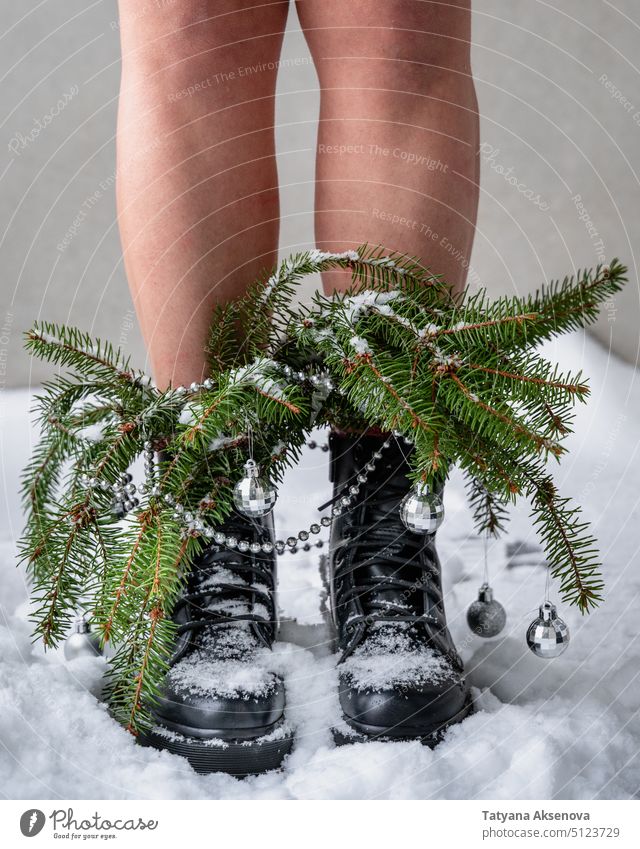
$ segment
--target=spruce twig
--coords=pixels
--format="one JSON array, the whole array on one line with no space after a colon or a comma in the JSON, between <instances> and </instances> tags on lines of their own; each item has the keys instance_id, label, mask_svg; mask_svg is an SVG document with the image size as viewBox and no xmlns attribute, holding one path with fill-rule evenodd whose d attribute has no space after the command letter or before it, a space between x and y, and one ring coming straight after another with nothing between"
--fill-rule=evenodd
<instances>
[{"instance_id":1,"label":"spruce twig","mask_svg":"<svg viewBox=\"0 0 640 849\"><path fill-rule=\"evenodd\" d=\"M365 245L358 250L335 254L316 250L300 252L260 278L239 301L217 307L208 346L212 377L198 393L171 388L162 393L114 347L73 328L38 322L25 336L29 352L61 369L36 401L42 436L22 479L27 526L20 549L33 581L35 633L49 646L59 642L79 605L91 611L104 640L117 646L110 667L108 699L112 712L133 734L148 726L176 635L171 613L195 553L208 540L193 526L185 530L176 516L197 513L215 526L231 513L233 484L246 457L248 422L255 434L255 459L276 482L297 457L308 432L316 425L395 430L413 440L412 477L434 485L457 463L469 479L467 491L478 531L494 535L503 531L507 507L521 493L532 499L533 519L562 598L586 612L603 598L596 545L578 509L557 493L544 460L562 455L562 438L570 431L574 404L587 398L588 386L581 374L563 374L534 350L539 341L593 322L601 305L615 295L626 280L626 270L617 260L541 288L530 297L488 299L484 291L453 296L445 282L415 260ZM127 471L148 440L164 452L154 490L145 493L135 517L119 523L112 513L108 488ZM316 295L308 307L293 303L297 288L305 276L338 269L352 273L352 289L336 296ZM322 393L313 379L326 372L332 386ZM173 515L175 501L185 513Z\"/></svg>"}]
</instances>

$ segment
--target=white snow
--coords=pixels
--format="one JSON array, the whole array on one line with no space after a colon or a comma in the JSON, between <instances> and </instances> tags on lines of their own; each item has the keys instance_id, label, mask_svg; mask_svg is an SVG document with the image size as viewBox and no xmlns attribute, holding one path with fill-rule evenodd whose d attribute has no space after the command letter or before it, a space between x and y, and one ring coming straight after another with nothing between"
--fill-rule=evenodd
<instances>
[{"instance_id":1,"label":"white snow","mask_svg":"<svg viewBox=\"0 0 640 849\"><path fill-rule=\"evenodd\" d=\"M237 437L228 436L222 433L221 433L209 442L208 449L211 452L217 451L231 444L236 441Z\"/></svg>"},{"instance_id":2,"label":"white snow","mask_svg":"<svg viewBox=\"0 0 640 849\"><path fill-rule=\"evenodd\" d=\"M203 413L203 409L202 405L194 404L187 404L182 410L179 417L179 424L187 426L193 426L198 420Z\"/></svg>"},{"instance_id":3,"label":"white snow","mask_svg":"<svg viewBox=\"0 0 640 849\"><path fill-rule=\"evenodd\" d=\"M244 382L249 383L256 387L258 390L267 394L274 398L281 399L285 397L285 390L269 373L277 370L277 365L271 360L264 357L260 357L255 359L252 363L238 368L232 371L230 375L230 380L231 384L239 385Z\"/></svg>"},{"instance_id":4,"label":"white snow","mask_svg":"<svg viewBox=\"0 0 640 849\"><path fill-rule=\"evenodd\" d=\"M412 639L405 628L399 628L397 624L379 623L371 626L371 636L357 647L353 654L345 660L341 667L341 673L347 677L350 685L363 692L379 692L393 687L404 686L420 686L427 683L440 681L452 676L453 671L446 658Z\"/></svg>"},{"instance_id":5,"label":"white snow","mask_svg":"<svg viewBox=\"0 0 640 849\"><path fill-rule=\"evenodd\" d=\"M422 327L418 332L419 337L432 336L438 333L440 329L439 326L433 323L428 323L423 329ZM432 311L436 312L435 310Z\"/></svg>"},{"instance_id":6,"label":"white snow","mask_svg":"<svg viewBox=\"0 0 640 849\"><path fill-rule=\"evenodd\" d=\"M257 638L250 633L247 624L210 629L198 640L202 648L188 654L172 668L169 674L170 683L197 695L211 695L215 697L239 697L244 699L264 695L272 691L276 682L272 669L273 665L272 652L258 644ZM206 650L211 641L215 641L216 651L215 657ZM228 612L246 612L246 605L244 610L233 611L228 604L223 607Z\"/></svg>"},{"instance_id":7,"label":"white snow","mask_svg":"<svg viewBox=\"0 0 640 849\"><path fill-rule=\"evenodd\" d=\"M367 341L363 337L355 336L350 340L350 344L357 354L362 355L371 354L371 349Z\"/></svg>"},{"instance_id":8,"label":"white snow","mask_svg":"<svg viewBox=\"0 0 640 849\"><path fill-rule=\"evenodd\" d=\"M82 428L75 431L75 434L78 438L93 442L97 442L102 439L105 427L105 422L100 422Z\"/></svg>"},{"instance_id":9,"label":"white snow","mask_svg":"<svg viewBox=\"0 0 640 849\"><path fill-rule=\"evenodd\" d=\"M239 781L226 775L197 776L182 758L140 747L109 717L99 699L102 658L64 662L61 651L46 653L31 642L24 571L15 568L15 542L22 526L16 484L35 434L27 427L28 393L5 391L0 398L4 506L0 542L0 791L7 798L359 798L580 798L631 798L640 788L640 661L638 524L638 431L640 391L634 370L608 355L593 340L577 335L547 346L546 354L567 369L582 368L591 378L592 394L588 407L579 406L569 453L554 471L562 492L576 497L598 536L605 566L606 603L588 617L561 604L561 614L572 630L572 641L565 655L552 661L537 660L524 645L524 632L544 594L544 576L525 504L514 511L509 535L489 548L491 582L509 617L503 637L488 642L469 633L464 616L482 581L482 545L473 534L461 479L456 473L444 492L447 516L439 537L449 624L473 685L477 712L452 730L434 751L412 742L356 744L335 748L329 728L339 721L335 667L330 635L320 608L321 590L317 551L283 556L279 561L280 605L285 616L273 664L287 679L288 721L296 731L296 745L281 772ZM284 537L318 518L315 507L327 499L326 453L308 450L280 490L277 520L280 535Z\"/></svg>"},{"instance_id":10,"label":"white snow","mask_svg":"<svg viewBox=\"0 0 640 849\"><path fill-rule=\"evenodd\" d=\"M315 263L320 263L326 260L335 260L348 259L354 262L358 261L359 257L358 252L353 250L349 250L338 253L325 252L318 249L314 249L309 252L309 261Z\"/></svg>"},{"instance_id":11,"label":"white snow","mask_svg":"<svg viewBox=\"0 0 640 849\"><path fill-rule=\"evenodd\" d=\"M349 297L344 300L344 312L346 320L352 325L356 323L359 318L361 313L373 308L378 309L401 297L400 291L394 290L386 292L374 290L364 290L363 292Z\"/></svg>"}]
</instances>

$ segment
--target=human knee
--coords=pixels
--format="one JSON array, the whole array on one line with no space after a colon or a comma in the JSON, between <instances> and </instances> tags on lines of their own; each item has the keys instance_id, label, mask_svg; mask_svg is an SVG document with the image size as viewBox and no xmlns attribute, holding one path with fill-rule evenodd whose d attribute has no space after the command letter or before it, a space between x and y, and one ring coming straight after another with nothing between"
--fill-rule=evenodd
<instances>
[{"instance_id":1,"label":"human knee","mask_svg":"<svg viewBox=\"0 0 640 849\"><path fill-rule=\"evenodd\" d=\"M316 62L322 88L330 88L345 84L360 87L412 92L443 84L460 85L471 79L470 62L470 5L464 0L447 5L413 0L394 0L380 4L371 0L350 6L335 0L300 0L301 17L310 48Z\"/></svg>"}]
</instances>

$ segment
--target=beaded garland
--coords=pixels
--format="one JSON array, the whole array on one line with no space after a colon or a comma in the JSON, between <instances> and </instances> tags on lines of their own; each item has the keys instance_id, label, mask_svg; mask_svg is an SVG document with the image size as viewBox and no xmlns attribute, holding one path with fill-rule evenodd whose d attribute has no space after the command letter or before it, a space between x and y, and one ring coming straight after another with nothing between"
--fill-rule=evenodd
<instances>
[{"instance_id":1,"label":"beaded garland","mask_svg":"<svg viewBox=\"0 0 640 849\"><path fill-rule=\"evenodd\" d=\"M369 474L375 470L376 464L382 457L382 451L390 447L392 438L387 438L356 476L357 483L351 485L346 493L338 498L331 508L331 516L325 516L285 540L279 539L273 543L269 541L262 543L239 539L207 524L201 513L188 511L169 493L163 495L164 501L174 510L173 518L182 524L186 534L200 535L230 549L237 548L240 552L271 553L274 549L280 555L288 552L292 554L311 549L310 537L321 532L322 527L330 527L333 519L349 508L360 490L360 486L367 482ZM118 518L122 518L138 505L137 490L131 475L127 473L113 486L100 479L85 476L81 480L89 488L97 486L112 493L114 498L112 508ZM160 497L162 493L157 481L153 446L150 441L145 441L143 448L145 483L141 485L140 492L147 492L155 497ZM327 373L310 375L293 370L286 365L283 370L287 378L302 382L309 380L314 387L328 392L335 388ZM201 383L191 383L189 387L179 386L174 390L177 395L195 394L203 389L210 390L214 382L207 378ZM330 447L326 443L319 446L315 440L309 440L306 444L309 449L319 448L327 453ZM414 443L408 438L394 432L395 439L402 439L408 446ZM319 540L312 545L322 549L325 541Z\"/></svg>"}]
</instances>

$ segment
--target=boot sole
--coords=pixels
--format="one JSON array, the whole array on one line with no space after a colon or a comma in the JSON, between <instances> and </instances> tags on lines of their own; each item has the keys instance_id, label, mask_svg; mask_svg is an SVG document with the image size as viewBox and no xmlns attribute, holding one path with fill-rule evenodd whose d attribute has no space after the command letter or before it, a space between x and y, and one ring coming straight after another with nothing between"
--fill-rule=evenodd
<instances>
[{"instance_id":1,"label":"boot sole","mask_svg":"<svg viewBox=\"0 0 640 849\"><path fill-rule=\"evenodd\" d=\"M273 740L275 728L261 738L242 740L224 740L220 738L212 738L205 740L175 734L170 738L153 730L139 735L137 741L140 745L167 751L173 754L186 758L196 773L203 774L222 772L237 777L244 777L260 774L279 769L284 759L292 750L294 739L293 732L287 732Z\"/></svg>"},{"instance_id":2,"label":"boot sole","mask_svg":"<svg viewBox=\"0 0 640 849\"><path fill-rule=\"evenodd\" d=\"M445 721L422 729L406 729L401 726L387 727L373 726L358 722L343 715L343 719L349 730L347 731L337 728L332 729L334 741L338 746L372 741L383 742L417 741L432 748L440 743L450 727L462 721L474 712L473 702L470 695L463 707L457 714Z\"/></svg>"}]
</instances>

